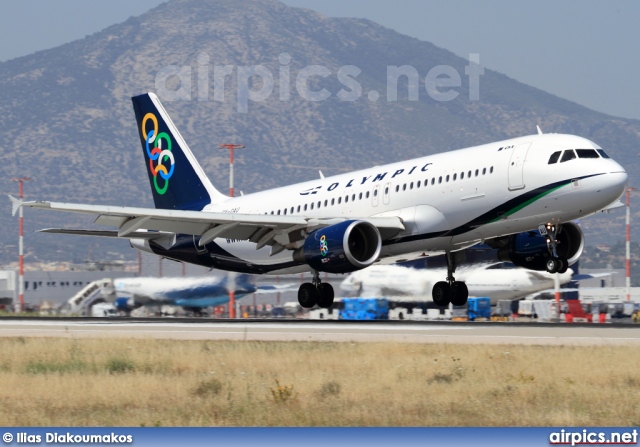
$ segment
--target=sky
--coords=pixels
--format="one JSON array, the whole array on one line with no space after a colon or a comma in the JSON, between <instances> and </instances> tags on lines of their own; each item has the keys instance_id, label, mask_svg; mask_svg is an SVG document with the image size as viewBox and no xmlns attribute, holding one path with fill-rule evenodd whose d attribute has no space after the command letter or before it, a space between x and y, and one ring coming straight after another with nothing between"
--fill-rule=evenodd
<instances>
[{"instance_id":1,"label":"sky","mask_svg":"<svg viewBox=\"0 0 640 447\"><path fill-rule=\"evenodd\" d=\"M601 112L622 117L640 119L640 88L638 81L640 70L640 52L637 48L640 38L640 1L633 0L482 0L283 0L284 4L311 9L332 17L349 17L366 18L398 32L427 41L467 58L470 53L480 53L480 64L527 84ZM160 0L19 0L0 0L0 62L63 44L83 37L142 13L164 1Z\"/></svg>"}]
</instances>

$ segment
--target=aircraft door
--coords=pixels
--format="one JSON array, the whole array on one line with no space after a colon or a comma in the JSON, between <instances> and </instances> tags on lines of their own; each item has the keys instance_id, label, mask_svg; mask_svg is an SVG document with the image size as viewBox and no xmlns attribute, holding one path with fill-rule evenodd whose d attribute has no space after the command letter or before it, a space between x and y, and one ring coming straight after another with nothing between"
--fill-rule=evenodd
<instances>
[{"instance_id":1,"label":"aircraft door","mask_svg":"<svg viewBox=\"0 0 640 447\"><path fill-rule=\"evenodd\" d=\"M524 188L525 187L523 171L527 153L531 144L532 143L525 143L518 145L514 148L510 158L508 170L508 181L509 185L508 189L512 191Z\"/></svg>"},{"instance_id":2,"label":"aircraft door","mask_svg":"<svg viewBox=\"0 0 640 447\"><path fill-rule=\"evenodd\" d=\"M385 186L383 196L383 203L384 205L388 205L390 202L391 184L389 181Z\"/></svg>"},{"instance_id":3,"label":"aircraft door","mask_svg":"<svg viewBox=\"0 0 640 447\"><path fill-rule=\"evenodd\" d=\"M372 193L372 205L375 207L377 207L379 203L379 189L380 189L379 185L376 185L373 190Z\"/></svg>"}]
</instances>

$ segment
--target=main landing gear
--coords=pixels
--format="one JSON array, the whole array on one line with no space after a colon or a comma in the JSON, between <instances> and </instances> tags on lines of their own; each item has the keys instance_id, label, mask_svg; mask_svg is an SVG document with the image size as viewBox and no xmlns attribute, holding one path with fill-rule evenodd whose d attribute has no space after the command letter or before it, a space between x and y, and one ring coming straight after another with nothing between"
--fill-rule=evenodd
<instances>
[{"instance_id":1,"label":"main landing gear","mask_svg":"<svg viewBox=\"0 0 640 447\"><path fill-rule=\"evenodd\" d=\"M314 271L314 275L311 283L303 283L300 287L298 293L298 300L300 305L304 308L312 308L316 303L319 307L328 308L333 304L334 298L334 290L331 284L321 282L318 271Z\"/></svg>"},{"instance_id":2,"label":"main landing gear","mask_svg":"<svg viewBox=\"0 0 640 447\"><path fill-rule=\"evenodd\" d=\"M540 233L547 236L547 245L551 258L546 261L546 268L548 273L565 273L568 268L568 263L567 258L559 257L557 253L557 247L558 243L557 236L561 231L561 227L558 225L546 224L548 225L541 225L539 228Z\"/></svg>"},{"instance_id":3,"label":"main landing gear","mask_svg":"<svg viewBox=\"0 0 640 447\"><path fill-rule=\"evenodd\" d=\"M446 252L447 268L447 277L446 281L440 281L435 284L432 290L432 297L435 304L442 307L448 306L450 303L456 306L463 306L467 303L468 295L468 289L465 283L461 281L456 281L453 275L456 269L456 265L454 257L450 252Z\"/></svg>"}]
</instances>

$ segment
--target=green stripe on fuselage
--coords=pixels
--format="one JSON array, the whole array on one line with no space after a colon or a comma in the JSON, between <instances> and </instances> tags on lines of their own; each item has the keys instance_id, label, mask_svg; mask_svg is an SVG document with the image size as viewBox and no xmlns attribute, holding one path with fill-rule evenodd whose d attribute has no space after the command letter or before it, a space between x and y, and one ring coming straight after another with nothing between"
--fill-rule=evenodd
<instances>
[{"instance_id":1,"label":"green stripe on fuselage","mask_svg":"<svg viewBox=\"0 0 640 447\"><path fill-rule=\"evenodd\" d=\"M549 189L526 201L516 206L510 210L499 216L490 221L489 223L493 223L502 219L506 216L509 216L519 211L524 208L543 197L573 182L570 180L563 184L554 187Z\"/></svg>"}]
</instances>

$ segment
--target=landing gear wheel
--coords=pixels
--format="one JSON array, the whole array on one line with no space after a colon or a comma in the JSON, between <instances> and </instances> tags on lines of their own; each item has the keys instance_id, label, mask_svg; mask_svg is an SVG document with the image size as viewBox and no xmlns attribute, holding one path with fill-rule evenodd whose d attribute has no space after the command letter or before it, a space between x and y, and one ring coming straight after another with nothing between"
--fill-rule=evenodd
<instances>
[{"instance_id":1,"label":"landing gear wheel","mask_svg":"<svg viewBox=\"0 0 640 447\"><path fill-rule=\"evenodd\" d=\"M303 283L300 287L298 293L298 301L300 305L304 308L311 308L315 306L317 302L319 295L318 291L314 285L310 283Z\"/></svg>"},{"instance_id":2,"label":"landing gear wheel","mask_svg":"<svg viewBox=\"0 0 640 447\"><path fill-rule=\"evenodd\" d=\"M561 265L559 269L558 268L558 273L564 273L567 271L568 267L568 263L567 259L561 258L559 258L558 261L559 261Z\"/></svg>"},{"instance_id":3,"label":"landing gear wheel","mask_svg":"<svg viewBox=\"0 0 640 447\"><path fill-rule=\"evenodd\" d=\"M558 259L550 259L546 261L546 266L547 272L553 274L553 273L557 273L561 267L561 265Z\"/></svg>"},{"instance_id":4,"label":"landing gear wheel","mask_svg":"<svg viewBox=\"0 0 640 447\"><path fill-rule=\"evenodd\" d=\"M334 298L334 290L331 284L327 283L320 283L317 289L318 294L317 301L317 305L322 308L329 308L333 304Z\"/></svg>"},{"instance_id":5,"label":"landing gear wheel","mask_svg":"<svg viewBox=\"0 0 640 447\"><path fill-rule=\"evenodd\" d=\"M452 288L446 281L441 281L436 283L433 287L432 291L432 295L433 301L437 306L444 307L448 306L453 296L453 292Z\"/></svg>"},{"instance_id":6,"label":"landing gear wheel","mask_svg":"<svg viewBox=\"0 0 640 447\"><path fill-rule=\"evenodd\" d=\"M453 294L452 293L451 303L455 306L462 306L466 305L468 297L468 289L465 282L460 281L454 281L451 286Z\"/></svg>"}]
</instances>

